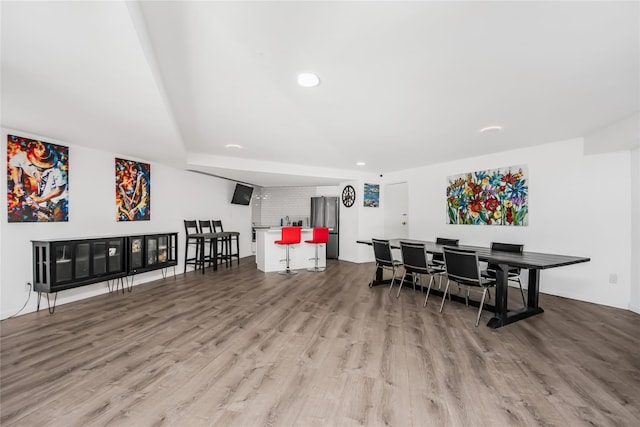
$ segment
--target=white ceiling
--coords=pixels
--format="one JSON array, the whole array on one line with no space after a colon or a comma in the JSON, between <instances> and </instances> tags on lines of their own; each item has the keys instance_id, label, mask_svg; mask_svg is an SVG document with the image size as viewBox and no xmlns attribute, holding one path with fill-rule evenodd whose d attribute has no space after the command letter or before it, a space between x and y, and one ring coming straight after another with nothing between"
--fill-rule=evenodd
<instances>
[{"instance_id":1,"label":"white ceiling","mask_svg":"<svg viewBox=\"0 0 640 427\"><path fill-rule=\"evenodd\" d=\"M291 185L330 185L366 174L384 173L482 154L588 135L640 111L640 2L214 2L210 1L80 2L2 2L2 126L76 144L264 186ZM303 70L318 73L322 83L314 89L297 87L296 75ZM502 125L503 132L480 134L477 130L488 125ZM243 150L227 150L226 144L242 144ZM357 161L367 162L365 167L355 167Z\"/></svg>"}]
</instances>

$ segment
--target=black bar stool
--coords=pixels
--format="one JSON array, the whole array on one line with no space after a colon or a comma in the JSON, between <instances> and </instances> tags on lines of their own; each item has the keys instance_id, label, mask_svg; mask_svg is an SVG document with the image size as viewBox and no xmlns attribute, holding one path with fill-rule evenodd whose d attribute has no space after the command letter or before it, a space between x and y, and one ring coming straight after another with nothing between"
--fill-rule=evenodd
<instances>
[{"instance_id":1,"label":"black bar stool","mask_svg":"<svg viewBox=\"0 0 640 427\"><path fill-rule=\"evenodd\" d=\"M240 257L239 254L239 232L227 232L229 235L221 239L222 243L222 250L225 252L218 251L221 259L224 259L227 266L231 263L232 265L232 258L235 257L237 258L237 263L239 264ZM224 232L221 220L212 220L214 232ZM233 243L234 239L236 244L235 253L233 251Z\"/></svg>"},{"instance_id":2,"label":"black bar stool","mask_svg":"<svg viewBox=\"0 0 640 427\"><path fill-rule=\"evenodd\" d=\"M184 220L185 231L186 235L185 254L184 273L186 273L188 265L193 265L196 270L200 267L204 268L204 263L201 258L200 254L201 244L201 237L193 236L193 234L199 233L197 222L196 220ZM195 247L195 253L193 257L189 258L189 247Z\"/></svg>"}]
</instances>

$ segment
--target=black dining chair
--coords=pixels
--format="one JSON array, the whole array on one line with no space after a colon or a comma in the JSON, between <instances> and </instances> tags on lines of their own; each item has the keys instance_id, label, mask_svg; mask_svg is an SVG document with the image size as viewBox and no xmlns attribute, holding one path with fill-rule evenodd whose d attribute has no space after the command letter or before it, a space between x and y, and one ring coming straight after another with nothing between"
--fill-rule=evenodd
<instances>
[{"instance_id":1,"label":"black dining chair","mask_svg":"<svg viewBox=\"0 0 640 427\"><path fill-rule=\"evenodd\" d=\"M447 246L454 247L459 245L459 239L455 239L436 237L436 244ZM432 257L432 263L436 266L441 265L439 266L444 266L444 257L442 253L434 253Z\"/></svg>"},{"instance_id":2,"label":"black dining chair","mask_svg":"<svg viewBox=\"0 0 640 427\"><path fill-rule=\"evenodd\" d=\"M385 269L391 269L393 274L392 275L391 284L389 290L389 295L391 295L391 291L396 277L398 267L402 266L402 262L393 258L390 245L389 240L376 239L372 239L372 243L376 265L373 278L369 285L371 287L380 268L382 275Z\"/></svg>"},{"instance_id":3,"label":"black dining chair","mask_svg":"<svg viewBox=\"0 0 640 427\"><path fill-rule=\"evenodd\" d=\"M441 313L449 290L451 281L455 281L460 286L464 286L467 288L466 301L468 306L469 293L471 289L478 290L482 290L483 293L478 312L475 326L478 326L483 307L484 302L488 289L496 285L496 280L481 275L479 262L477 252L470 250L465 250L453 247L443 247L443 254L448 278L440 309Z\"/></svg>"},{"instance_id":4,"label":"black dining chair","mask_svg":"<svg viewBox=\"0 0 640 427\"><path fill-rule=\"evenodd\" d=\"M426 306L430 291L435 277L436 271L430 267L430 265L424 243L405 242L401 241L400 244L402 257L402 261L404 268L404 273L396 297L398 298L407 274L411 274L414 293L416 288L416 279L420 285L422 292L423 288L421 277L424 274L430 275L430 279L424 304Z\"/></svg>"},{"instance_id":5,"label":"black dining chair","mask_svg":"<svg viewBox=\"0 0 640 427\"><path fill-rule=\"evenodd\" d=\"M435 272L435 274L439 275L439 281L438 288L441 289L442 285L442 278L446 273L444 258L442 253L433 253L431 261L430 266ZM446 246L455 247L459 245L459 239L455 239L436 237L436 244Z\"/></svg>"},{"instance_id":6,"label":"black dining chair","mask_svg":"<svg viewBox=\"0 0 640 427\"><path fill-rule=\"evenodd\" d=\"M491 242L491 251L498 251L522 254L524 245L520 244L512 244L496 242ZM521 269L517 267L513 267L509 266L508 271L508 280L519 284L523 304L526 308L526 302L520 277L521 273ZM498 264L492 263L488 263L487 268L481 274L485 277L496 279L497 277L497 271L499 268Z\"/></svg>"}]
</instances>

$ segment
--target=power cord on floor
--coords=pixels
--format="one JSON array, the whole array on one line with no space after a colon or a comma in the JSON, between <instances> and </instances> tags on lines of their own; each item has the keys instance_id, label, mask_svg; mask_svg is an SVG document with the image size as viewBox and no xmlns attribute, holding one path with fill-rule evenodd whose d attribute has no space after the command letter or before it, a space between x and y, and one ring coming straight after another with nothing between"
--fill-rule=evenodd
<instances>
[{"instance_id":1,"label":"power cord on floor","mask_svg":"<svg viewBox=\"0 0 640 427\"><path fill-rule=\"evenodd\" d=\"M32 291L32 285L30 282L26 282L27 285L28 283L29 288L28 297L26 301L20 310L16 313L8 318L9 319L13 318L19 315L24 309L28 303L29 302Z\"/></svg>"}]
</instances>

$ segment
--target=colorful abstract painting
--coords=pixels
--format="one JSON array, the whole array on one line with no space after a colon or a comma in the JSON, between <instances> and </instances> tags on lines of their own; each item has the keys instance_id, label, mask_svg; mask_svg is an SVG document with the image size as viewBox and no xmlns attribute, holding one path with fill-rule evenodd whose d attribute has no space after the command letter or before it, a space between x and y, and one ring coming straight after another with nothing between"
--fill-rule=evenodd
<instances>
[{"instance_id":1,"label":"colorful abstract painting","mask_svg":"<svg viewBox=\"0 0 640 427\"><path fill-rule=\"evenodd\" d=\"M117 221L139 221L150 220L150 164L128 160L116 158L115 162Z\"/></svg>"},{"instance_id":2,"label":"colorful abstract painting","mask_svg":"<svg viewBox=\"0 0 640 427\"><path fill-rule=\"evenodd\" d=\"M7 204L8 222L68 222L68 183L69 151L68 147L8 134L7 145Z\"/></svg>"},{"instance_id":3,"label":"colorful abstract painting","mask_svg":"<svg viewBox=\"0 0 640 427\"><path fill-rule=\"evenodd\" d=\"M528 192L527 167L522 165L492 170L481 171L448 177L447 198L447 215L449 224L497 225L518 226L528 226Z\"/></svg>"},{"instance_id":4,"label":"colorful abstract painting","mask_svg":"<svg viewBox=\"0 0 640 427\"><path fill-rule=\"evenodd\" d=\"M380 188L379 184L368 184L364 183L364 199L363 201L364 207L379 207L379 188Z\"/></svg>"}]
</instances>

